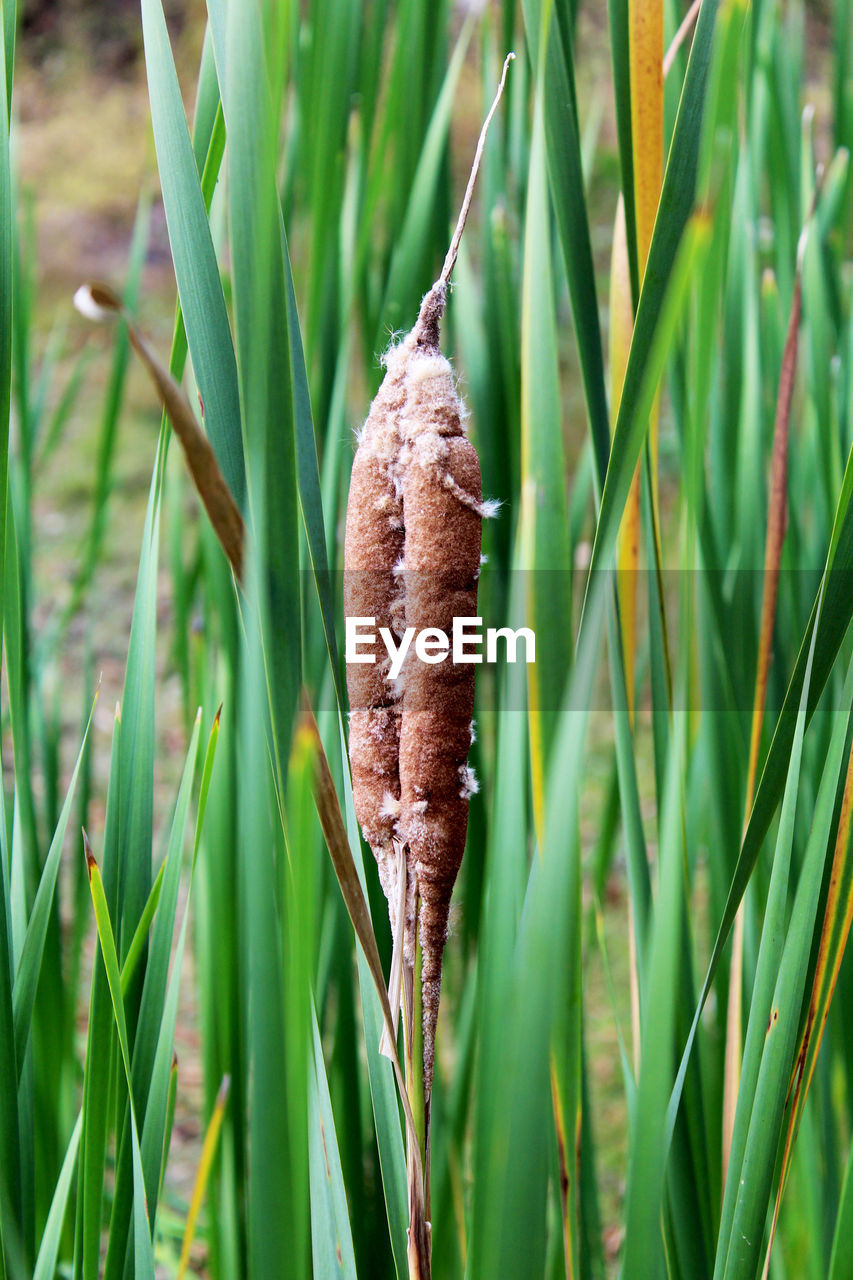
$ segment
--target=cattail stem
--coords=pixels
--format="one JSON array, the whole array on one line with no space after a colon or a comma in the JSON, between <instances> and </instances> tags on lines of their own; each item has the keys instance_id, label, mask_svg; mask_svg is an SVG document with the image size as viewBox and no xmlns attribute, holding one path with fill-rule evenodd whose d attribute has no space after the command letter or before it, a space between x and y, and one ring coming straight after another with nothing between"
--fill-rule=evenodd
<instances>
[{"instance_id":1,"label":"cattail stem","mask_svg":"<svg viewBox=\"0 0 853 1280\"><path fill-rule=\"evenodd\" d=\"M427 1159L428 1146L427 1107L424 1091L424 1076L421 985L421 953L418 924L419 897L415 891L415 922L414 963L408 967L408 981L403 984L404 1007L403 1011L406 1079L406 1087L413 1116L423 1178L423 1185L416 1188L413 1181L416 1177L414 1155L407 1142L407 1171L410 1197L410 1217L408 1250L409 1280L431 1280L431 1253L429 1187Z\"/></svg>"},{"instance_id":2,"label":"cattail stem","mask_svg":"<svg viewBox=\"0 0 853 1280\"><path fill-rule=\"evenodd\" d=\"M407 1090L415 1122L415 1127L422 1158L425 1167L427 1144L427 1128L424 1085L423 1038L422 1020L423 1016L421 976L423 956L420 941L419 919L420 899L416 890L415 899L415 923L414 962L410 969L411 980L404 985L404 1030ZM429 1203L425 1194L426 1213L429 1217Z\"/></svg>"},{"instance_id":3,"label":"cattail stem","mask_svg":"<svg viewBox=\"0 0 853 1280\"><path fill-rule=\"evenodd\" d=\"M509 52L505 59L497 92L481 130L465 194L458 219L439 279L438 284L446 285L454 267L466 222L481 161L488 129L501 98L509 64L516 56L514 52Z\"/></svg>"}]
</instances>

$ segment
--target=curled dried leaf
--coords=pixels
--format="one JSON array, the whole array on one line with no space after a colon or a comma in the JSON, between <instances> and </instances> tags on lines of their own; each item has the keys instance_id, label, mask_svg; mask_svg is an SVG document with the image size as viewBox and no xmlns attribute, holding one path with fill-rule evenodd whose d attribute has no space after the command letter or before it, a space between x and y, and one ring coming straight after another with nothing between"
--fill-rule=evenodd
<instances>
[{"instance_id":1,"label":"curled dried leaf","mask_svg":"<svg viewBox=\"0 0 853 1280\"><path fill-rule=\"evenodd\" d=\"M187 397L166 366L161 363L138 328L127 315L118 296L105 284L90 282L78 288L74 296L74 305L81 314L95 322L103 322L120 316L127 326L130 343L145 367L157 392L162 406L182 447L191 476L217 535L238 580L242 581L244 536L243 518L224 477L209 439L198 422Z\"/></svg>"}]
</instances>

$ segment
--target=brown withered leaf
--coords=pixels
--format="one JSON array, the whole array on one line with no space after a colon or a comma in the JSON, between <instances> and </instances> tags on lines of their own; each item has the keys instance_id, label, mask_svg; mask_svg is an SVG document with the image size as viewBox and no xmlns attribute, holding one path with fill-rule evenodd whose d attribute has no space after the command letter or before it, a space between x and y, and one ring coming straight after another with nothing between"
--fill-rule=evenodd
<instances>
[{"instance_id":1,"label":"brown withered leaf","mask_svg":"<svg viewBox=\"0 0 853 1280\"><path fill-rule=\"evenodd\" d=\"M74 296L75 307L88 319L99 322L121 317L127 326L130 343L146 369L155 387L161 404L182 447L192 479L208 514L215 532L233 568L237 581L242 581L244 536L243 518L223 476L210 441L198 422L187 397L166 366L159 360L138 328L127 314L118 296L107 286L98 282L89 282L78 289Z\"/></svg>"}]
</instances>

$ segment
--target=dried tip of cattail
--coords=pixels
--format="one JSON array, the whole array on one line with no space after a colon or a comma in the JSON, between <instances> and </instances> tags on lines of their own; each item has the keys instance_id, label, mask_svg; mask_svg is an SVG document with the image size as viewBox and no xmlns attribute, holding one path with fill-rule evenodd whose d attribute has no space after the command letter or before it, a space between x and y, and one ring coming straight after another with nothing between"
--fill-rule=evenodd
<instances>
[{"instance_id":1,"label":"dried tip of cattail","mask_svg":"<svg viewBox=\"0 0 853 1280\"><path fill-rule=\"evenodd\" d=\"M415 347L427 350L439 350L440 342L440 322L446 306L447 290L446 282L438 280L423 298L417 321L412 332Z\"/></svg>"},{"instance_id":2,"label":"dried tip of cattail","mask_svg":"<svg viewBox=\"0 0 853 1280\"><path fill-rule=\"evenodd\" d=\"M474 186L480 165L489 127L502 95L509 63L515 59L515 52L509 52L505 58L497 91L480 133L469 179L458 220L439 279L434 289L447 283L454 267L472 198Z\"/></svg>"}]
</instances>

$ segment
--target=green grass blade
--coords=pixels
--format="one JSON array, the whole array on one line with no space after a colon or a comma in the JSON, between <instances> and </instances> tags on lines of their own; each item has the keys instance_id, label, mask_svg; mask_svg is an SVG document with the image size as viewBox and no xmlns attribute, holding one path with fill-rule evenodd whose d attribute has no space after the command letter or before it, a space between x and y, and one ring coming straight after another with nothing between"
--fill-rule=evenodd
<instances>
[{"instance_id":1,"label":"green grass blade","mask_svg":"<svg viewBox=\"0 0 853 1280\"><path fill-rule=\"evenodd\" d=\"M647 996L643 1018L641 1064L626 1194L624 1276L642 1275L650 1279L665 1275L661 1215L667 1147L662 1141L671 1078L672 1051L677 1005L676 989L668 978L678 967L683 889L682 870L684 857L680 781L686 755L686 717L679 715L674 724L668 758L660 837L658 892L652 932L648 942Z\"/></svg>"},{"instance_id":2,"label":"green grass blade","mask_svg":"<svg viewBox=\"0 0 853 1280\"><path fill-rule=\"evenodd\" d=\"M517 766L527 753L526 674L518 665L507 668L502 701L513 709L502 716L498 729L485 892L488 907L480 934L477 978L478 1000L478 1055L475 1067L475 1100L473 1110L473 1196L469 1229L469 1257L476 1266L488 1247L491 1207L489 1184L494 1171L495 1118L492 1075L505 1043L505 1025L500 1013L505 1003L512 970L513 947L528 873L527 848L529 800L527 770ZM522 586L518 574L514 580L515 595L509 606L508 625L523 620Z\"/></svg>"},{"instance_id":3,"label":"green grass blade","mask_svg":"<svg viewBox=\"0 0 853 1280\"><path fill-rule=\"evenodd\" d=\"M136 1280L155 1280L154 1263L145 1200L145 1191L131 1082L131 1066L127 1025L122 997L118 959L100 871L88 847L86 852L95 917L100 946L109 985L130 1104L130 1122L134 1184L133 1207L133 1252Z\"/></svg>"},{"instance_id":4,"label":"green grass blade","mask_svg":"<svg viewBox=\"0 0 853 1280\"><path fill-rule=\"evenodd\" d=\"M799 776L806 724L806 711L814 648L812 640L784 795L754 983L745 1043L721 1221L715 1275L726 1275L740 1180L743 1175L743 1167L750 1150L748 1140L752 1104L757 1088L763 1049L771 1018L771 1002L781 959L784 936L784 922L797 801ZM761 1241L754 1241L750 1244L758 1251Z\"/></svg>"},{"instance_id":5,"label":"green grass blade","mask_svg":"<svg viewBox=\"0 0 853 1280\"><path fill-rule=\"evenodd\" d=\"M655 364L656 349L663 358L665 344L654 337L668 310L666 299L678 294L678 288L669 288L671 274L685 268L690 255L681 244L693 209L705 94L715 26L717 0L706 0L700 11L682 91L678 115L670 147L642 291L638 303L633 336L608 466L593 557L609 561L615 530L610 528L621 516L648 423L648 412L659 379L648 376L648 364Z\"/></svg>"},{"instance_id":6,"label":"green grass blade","mask_svg":"<svg viewBox=\"0 0 853 1280\"><path fill-rule=\"evenodd\" d=\"M168 1137L174 1070L174 1042L178 1011L178 999L196 864L195 853L191 865L183 916L174 954L168 988L158 1008L159 1021L151 1020L151 1042L154 1046L141 1141L141 1155L149 1214L154 1223L168 1152ZM196 823L195 848L197 852L206 804L204 793L204 772L208 774L212 768L218 736L218 716L210 735L204 765L202 791ZM186 783L188 800L195 768L200 721L198 717L188 753L182 794ZM182 802L183 794L177 804L173 830L183 835L187 809ZM156 962L159 941L156 925L150 953ZM171 943L172 931L163 927L160 935ZM178 873L180 869L179 842L175 846ZM140 1017L140 1035L144 1023ZM165 983L165 968L161 977ZM174 907L170 917L174 921Z\"/></svg>"},{"instance_id":7,"label":"green grass blade","mask_svg":"<svg viewBox=\"0 0 853 1280\"><path fill-rule=\"evenodd\" d=\"M272 718L276 776L281 791L297 700L301 664L298 541L299 519L291 362L280 357L291 348L289 325L297 321L288 311L276 176L276 150L280 85L270 87L262 38L260 6L253 0L239 19L236 9L229 9L227 55L218 42L221 0L210 5L225 120L229 138L229 234L231 247L239 381L248 472L249 498L255 534L263 551L261 609L264 657Z\"/></svg>"},{"instance_id":8,"label":"green grass blade","mask_svg":"<svg viewBox=\"0 0 853 1280\"><path fill-rule=\"evenodd\" d=\"M797 1070L793 1102L789 1119L788 1143L792 1142L802 1116L806 1098L813 1076L853 917L853 866L851 862L850 821L853 804L853 751L850 753L829 886L807 1017L797 1058ZM782 1179L786 1177L788 1150L782 1171Z\"/></svg>"},{"instance_id":9,"label":"green grass blade","mask_svg":"<svg viewBox=\"0 0 853 1280\"><path fill-rule=\"evenodd\" d=\"M161 433L150 489L143 536L122 703L122 747L119 758L118 823L120 878L119 914L121 955L125 956L150 892L153 813L154 697L154 672L156 633L156 595L164 437ZM137 994L130 1004L138 1003L141 992L137 983ZM135 1025L135 1012L128 1022L131 1028Z\"/></svg>"},{"instance_id":10,"label":"green grass blade","mask_svg":"<svg viewBox=\"0 0 853 1280\"><path fill-rule=\"evenodd\" d=\"M167 862L165 858L159 869L144 910L141 916L122 965L121 976L122 994L125 995L136 971L141 958L147 946L150 928L159 904Z\"/></svg>"},{"instance_id":11,"label":"green grass blade","mask_svg":"<svg viewBox=\"0 0 853 1280\"><path fill-rule=\"evenodd\" d=\"M12 186L9 145L9 136L16 4L4 5L0 35L0 102L4 103L0 117L0 619L4 616L4 592L7 486L12 357L13 308L13 231Z\"/></svg>"},{"instance_id":12,"label":"green grass blade","mask_svg":"<svg viewBox=\"0 0 853 1280\"><path fill-rule=\"evenodd\" d=\"M170 830L162 889L149 945L133 1058L134 1096L141 1114L145 1114L145 1100L157 1038L162 1021L167 979L171 955L184 843L198 750L201 716L199 710L192 733Z\"/></svg>"},{"instance_id":13,"label":"green grass blade","mask_svg":"<svg viewBox=\"0 0 853 1280\"><path fill-rule=\"evenodd\" d=\"M158 1201L162 1193L163 1185L171 1143L177 1098L178 1070L177 1055L173 1052L172 1060L170 1065L166 1106L166 1118L161 1159L161 1179L158 1191Z\"/></svg>"},{"instance_id":14,"label":"green grass blade","mask_svg":"<svg viewBox=\"0 0 853 1280\"><path fill-rule=\"evenodd\" d=\"M82 1112L74 1125L42 1236L32 1280L54 1280L61 1241L62 1231L72 1180L77 1169L77 1159L82 1128Z\"/></svg>"},{"instance_id":15,"label":"green grass blade","mask_svg":"<svg viewBox=\"0 0 853 1280\"><path fill-rule=\"evenodd\" d=\"M60 860L74 797L74 793L97 697L96 696L59 819L45 863L32 911L29 918L14 983L13 996L15 1053L18 1064L22 1069L27 1046L44 950L59 872Z\"/></svg>"},{"instance_id":16,"label":"green grass blade","mask_svg":"<svg viewBox=\"0 0 853 1280\"><path fill-rule=\"evenodd\" d=\"M603 483L610 447L610 432L604 376L604 367L587 206L585 198L572 49L565 42L562 25L552 17L553 6L546 0L524 0L523 6L528 46L542 82L549 175L557 224L569 286L585 396L591 427L599 489Z\"/></svg>"},{"instance_id":17,"label":"green grass blade","mask_svg":"<svg viewBox=\"0 0 853 1280\"><path fill-rule=\"evenodd\" d=\"M311 215L311 254L306 303L307 318L306 347L313 359L318 352L322 330L330 311L328 300L334 293L338 268L338 219L344 174L342 156L345 146L355 68L359 51L360 6L345 0L329 0L312 10L311 41L297 82L302 88L303 129L302 160Z\"/></svg>"},{"instance_id":18,"label":"green grass blade","mask_svg":"<svg viewBox=\"0 0 853 1280\"><path fill-rule=\"evenodd\" d=\"M296 450L296 459L300 504L314 579L319 601L331 672L339 709L342 715L345 705L335 633L335 608L326 545L326 537L316 444L307 377L288 247L282 222L282 256L285 276L288 313L287 322L288 327Z\"/></svg>"},{"instance_id":19,"label":"green grass blade","mask_svg":"<svg viewBox=\"0 0 853 1280\"><path fill-rule=\"evenodd\" d=\"M372 1107L381 1167L382 1184L397 1280L408 1280L407 1243L408 1211L408 1196L406 1178L406 1160L398 1101L390 1062L378 1052L384 1024L383 1012L372 971L363 949L359 947L357 953L359 985ZM365 874L348 770L344 772L344 803L347 837L363 892L366 892ZM342 726L340 732L341 756L347 760Z\"/></svg>"},{"instance_id":20,"label":"green grass blade","mask_svg":"<svg viewBox=\"0 0 853 1280\"><path fill-rule=\"evenodd\" d=\"M106 834L117 842L114 851L105 839L105 865L115 857L117 866L116 916L122 959L126 956L150 895L152 878L155 651L157 622L157 577L162 483L166 436L161 429L148 500L126 667L116 793L116 828ZM106 1280L117 1280L123 1271L128 1233L138 1236L138 1223L128 1217L129 1199L122 1194L113 1201L111 1225L104 1273ZM133 1178L135 1203L137 1144L134 1117L125 1111L125 1124L130 1128L130 1152L125 1141L118 1144L120 1167L116 1176L120 1188ZM133 1047L144 983L144 965L139 965L124 997L129 1045Z\"/></svg>"},{"instance_id":21,"label":"green grass blade","mask_svg":"<svg viewBox=\"0 0 853 1280\"><path fill-rule=\"evenodd\" d=\"M199 176L203 175L205 169L210 163L212 154L218 154L221 161L222 147L214 142L215 137L224 145L224 126L211 31L208 24L205 31L198 77L193 125L193 151ZM208 214L210 209L210 197L202 180L205 204Z\"/></svg>"},{"instance_id":22,"label":"green grass blade","mask_svg":"<svg viewBox=\"0 0 853 1280\"><path fill-rule=\"evenodd\" d=\"M489 889L490 905L483 941L483 992L501 991L501 998L485 1009L477 1125L479 1149L475 1154L477 1174L467 1269L469 1276L510 1275L522 1280L543 1276L546 1253L546 1191L554 1122L549 1075L549 1056L555 1023L566 1032L559 1010L573 1004L580 915L577 894L579 872L578 803L588 706L599 656L605 594L602 589L591 602L590 624L567 691L549 777L543 856L534 858L523 896L524 909L514 943L510 911L519 909L522 901L512 903L512 880L502 883L504 869L495 865ZM573 1057L571 1033L560 1049L565 1064ZM578 1086L566 1074L565 1085Z\"/></svg>"},{"instance_id":23,"label":"green grass blade","mask_svg":"<svg viewBox=\"0 0 853 1280\"><path fill-rule=\"evenodd\" d=\"M819 590L788 687L759 784L709 963L696 1014L686 1045L670 1106L670 1122L674 1121L684 1074L701 1012L738 907L756 862L760 849L785 785L799 721L799 710L804 688L807 692L806 723L810 721L844 639L853 611L853 599L846 585L853 562L853 455L849 456L835 518L826 565ZM806 683L807 670L812 674Z\"/></svg>"},{"instance_id":24,"label":"green grass blade","mask_svg":"<svg viewBox=\"0 0 853 1280\"><path fill-rule=\"evenodd\" d=\"M550 217L545 160L545 110L542 92L537 93L528 184L522 300L521 471L521 526L522 570L527 582L527 622L536 636L536 662L528 667L531 768L535 819L540 840L544 837L545 786L551 742L571 654L571 585L564 455L562 436L556 314L553 292L550 241Z\"/></svg>"},{"instance_id":25,"label":"green grass blade","mask_svg":"<svg viewBox=\"0 0 853 1280\"><path fill-rule=\"evenodd\" d=\"M853 670L851 666L841 700L811 822L811 829L797 888L796 899L782 948L781 963L769 969L773 990L769 1016L764 1018L764 1005L759 1003L755 1013L763 1033L760 1068L755 1085L740 1177L734 1184L737 1189L724 1276L737 1277L756 1272L761 1255L761 1244L770 1201L776 1151L781 1135L783 1114L789 1094L792 1067L827 852L831 849L831 832L853 697ZM761 953L754 991L760 999Z\"/></svg>"},{"instance_id":26,"label":"green grass blade","mask_svg":"<svg viewBox=\"0 0 853 1280\"><path fill-rule=\"evenodd\" d=\"M239 382L244 429L250 511L254 537L250 550L240 711L242 752L238 810L242 833L239 878L245 952L242 979L247 1010L245 1051L254 1082L248 1125L248 1205L249 1274L259 1277L274 1273L286 1252L295 1278L309 1273L308 1161L306 1103L310 1008L301 970L284 963L293 939L285 924L297 892L283 870L283 834L279 817L273 817L272 839L266 815L275 793L282 804L302 665L300 623L299 520L293 390L289 326L297 321L288 311L277 179L277 150L282 89L280 64L269 65L264 39L262 6L255 2L227 8L218 0L209 6L228 140L228 209ZM282 1078L287 1082L283 1106L281 1099ZM272 754L273 774L269 777L268 752Z\"/></svg>"},{"instance_id":27,"label":"green grass blade","mask_svg":"<svg viewBox=\"0 0 853 1280\"><path fill-rule=\"evenodd\" d=\"M294 1276L305 1273L304 1237L308 1216L296 1223L297 1208L307 1193L307 1167L296 1154L307 1135L294 1135L288 1123L288 1110L282 1099L282 1083L286 1067L285 1053L293 1052L297 1028L290 1028L287 1038L284 1017L284 976L282 972L280 926L273 889L277 882L276 859L282 855L277 840L270 839L268 816L272 801L272 784L264 725L266 693L262 680L261 639L253 618L248 628L241 698L241 768L245 779L239 794L240 847L239 878L245 954L243 975L248 1013L245 1047L253 1080L249 1127L248 1209L250 1274L258 1279L274 1273L282 1256L292 1257Z\"/></svg>"},{"instance_id":28,"label":"green grass blade","mask_svg":"<svg viewBox=\"0 0 853 1280\"><path fill-rule=\"evenodd\" d=\"M689 225L679 246L675 266L667 274L668 288L659 299L661 305L660 315L656 310L652 319L645 315L646 327L641 328L644 291L637 317L601 502L590 564L590 580L599 571L609 566L614 550L620 522L634 473L648 429L649 415L670 350L688 298L689 287L700 270L709 244L710 230L707 219L702 215L696 215ZM653 239L646 276L651 290L655 243ZM635 353L638 349L643 351L643 364L638 367Z\"/></svg>"},{"instance_id":29,"label":"green grass blade","mask_svg":"<svg viewBox=\"0 0 853 1280\"><path fill-rule=\"evenodd\" d=\"M161 1174L165 1104L172 1054L172 1039L168 1033L169 1021L165 1007L167 979L171 954L186 825L197 756L200 720L197 715L184 769L170 831L158 908L148 946L132 1061L133 1097L136 1110L142 1120L141 1154L149 1216L154 1220ZM113 1200L110 1258L117 1267L121 1251L122 1223L130 1220L133 1192L133 1167L126 1150L128 1135L126 1125L120 1142ZM122 991L127 988L130 952L139 935L138 926L121 974ZM155 1102L150 1093L158 1064L157 1080L160 1089ZM180 972L179 963L173 970L172 985L176 995Z\"/></svg>"},{"instance_id":30,"label":"green grass blade","mask_svg":"<svg viewBox=\"0 0 853 1280\"><path fill-rule=\"evenodd\" d=\"M347 1201L334 1118L316 1013L312 1010L314 1050L314 1068L309 1077L311 1099L309 1115L310 1135L312 1240L315 1280L356 1280L357 1275L349 1219Z\"/></svg>"},{"instance_id":31,"label":"green grass blade","mask_svg":"<svg viewBox=\"0 0 853 1280\"><path fill-rule=\"evenodd\" d=\"M152 118L162 190L183 318L193 362L193 370L203 402L205 425L229 488L241 507L245 499L245 478L236 363L223 293L200 182L173 61L161 0L142 0L142 20Z\"/></svg>"},{"instance_id":32,"label":"green grass blade","mask_svg":"<svg viewBox=\"0 0 853 1280\"><path fill-rule=\"evenodd\" d=\"M99 1274L102 1214L108 1123L106 1099L109 1090L115 1047L115 1032L107 976L99 954L95 959L89 1006L89 1017L83 1085L83 1124L77 1188L77 1239L75 1249L75 1273L87 1280L96 1280ZM118 706L114 720L104 838L103 879L108 904L117 914L119 867L118 829L121 721Z\"/></svg>"},{"instance_id":33,"label":"green grass blade","mask_svg":"<svg viewBox=\"0 0 853 1280\"><path fill-rule=\"evenodd\" d=\"M13 982L8 869L5 851L6 842L4 829L2 843L0 877L0 1089L4 1098L15 1099L17 1092L19 1075L16 1058L13 1001ZM0 1106L0 1217L6 1204L18 1206L20 1191L20 1139L18 1110L17 1105ZM0 808L0 819L5 829L5 815Z\"/></svg>"},{"instance_id":34,"label":"green grass blade","mask_svg":"<svg viewBox=\"0 0 853 1280\"><path fill-rule=\"evenodd\" d=\"M853 1145L851 1145L845 1172L840 1203L836 1220L828 1277L828 1280L849 1280L853 1272L853 1260L851 1260L849 1244L853 1230Z\"/></svg>"},{"instance_id":35,"label":"green grass blade","mask_svg":"<svg viewBox=\"0 0 853 1280\"><path fill-rule=\"evenodd\" d=\"M314 721L309 717L306 722L307 740L312 741L316 759L314 786L315 801L323 832L347 911L373 982L389 1044L388 1054L393 1064L409 1140L407 1148L417 1164L423 1141L413 1114L414 1106L409 1099L409 1082L404 1076L399 1056L388 992L367 899L362 862L355 857L320 736ZM417 1171L418 1180L423 1174Z\"/></svg>"}]
</instances>

